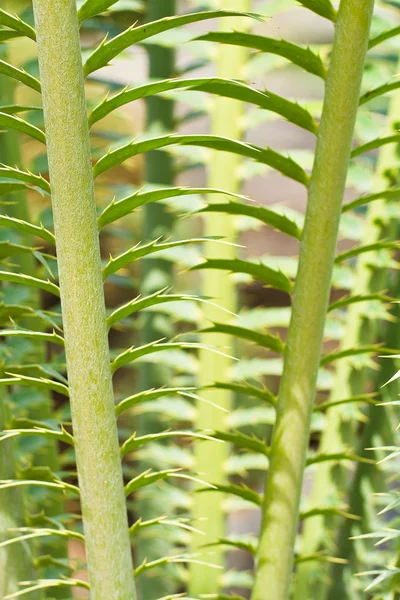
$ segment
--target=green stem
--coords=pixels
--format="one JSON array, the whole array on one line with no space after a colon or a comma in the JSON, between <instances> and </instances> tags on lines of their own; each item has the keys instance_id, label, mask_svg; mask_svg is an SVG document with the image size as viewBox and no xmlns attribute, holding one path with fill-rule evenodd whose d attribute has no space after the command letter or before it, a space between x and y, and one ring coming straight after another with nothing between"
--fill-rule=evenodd
<instances>
[{"instance_id":1,"label":"green stem","mask_svg":"<svg viewBox=\"0 0 400 600\"><path fill-rule=\"evenodd\" d=\"M363 565L354 565L355 554L354 542L349 539L353 534L355 524L358 532L369 533L372 525L367 511L364 482L372 479L377 473L376 466L358 463L349 492L349 511L360 517L360 524L356 524L352 521L346 521L339 530L337 544L337 556L347 559L348 565L335 565L331 570L331 583L327 596L327 600L334 600L337 596L345 599L349 598L346 582ZM364 449L376 446L378 436L384 436L379 446L393 443L392 436L393 425L388 422L387 408L383 407L370 407L367 413L368 422L358 449L360 455L373 458L373 453ZM367 225L364 236L368 243L381 239L398 239L399 227L396 221L390 223L390 202L380 199L368 209ZM381 340L389 347L396 347L398 340L398 328L390 320L384 324L384 333L382 338L382 323L367 323L362 314L350 315L355 317L351 326L356 328L359 334L358 339L364 344ZM386 173L396 174L399 181L399 169L398 146L393 144L383 148L380 153L374 183L375 190L382 190L388 183ZM359 278L362 285L354 287L357 293L380 291L389 287L388 283L390 274L387 269L372 269L370 259L364 258L360 265L364 276ZM388 116L387 130L392 131L400 113L400 93L394 93L391 98ZM377 382L373 389L379 389L390 378L393 371L393 361L385 360L374 380ZM350 381L354 393L354 383L365 387L367 382L364 370L364 378L362 373L353 374ZM389 290L390 295L398 297L399 279L395 274L396 279ZM392 387L389 391L386 387L381 393L383 403L387 395L394 397L396 390ZM380 486L384 485L381 477ZM383 491L381 486L379 491Z\"/></svg>"},{"instance_id":2,"label":"green stem","mask_svg":"<svg viewBox=\"0 0 400 600\"><path fill-rule=\"evenodd\" d=\"M212 543L225 536L225 514L222 499L217 499L214 492L194 495L193 504L194 525L205 535L193 534L193 551L201 554L201 559L214 565L224 566L224 552L218 548L202 550L201 546ZM206 481L222 483L227 479L225 465L229 450L227 445L214 442L195 443L195 459L194 468ZM230 99L217 97L212 99L212 116L211 131L212 135L227 136L237 140L242 138L243 104ZM232 407L231 393L223 390L204 390L201 395L212 403L199 402L197 408L196 429L206 429L227 430L226 412L219 410L217 406L229 411ZM238 193L241 186L239 171L241 158L233 154L213 152L210 158L207 186ZM236 309L235 286L230 275L211 270L203 279L201 294L213 298L218 305L232 311ZM201 350L199 356L200 385L208 386L218 381L229 380L229 369L232 363L228 357ZM217 50L217 76L228 78L242 78L247 56L246 48L221 46ZM220 586L219 581L221 570L200 564L190 564L189 595L216 593ZM204 219L204 236L223 235L226 241L233 242L236 238L233 219L225 215L211 214ZM217 347L227 354L232 354L232 339L230 335L206 334L201 341L205 344ZM205 258L234 259L236 252L234 246L224 245L214 249L210 243L205 249ZM223 322L231 319L213 306L206 306L204 310L204 325L208 327L213 322ZM216 6L220 9L249 10L249 0L220 0ZM227 24L220 24L223 31L243 28L243 20L234 19ZM213 197L213 202L225 202L226 197Z\"/></svg>"},{"instance_id":3,"label":"green stem","mask_svg":"<svg viewBox=\"0 0 400 600\"><path fill-rule=\"evenodd\" d=\"M340 5L319 133L314 166L311 180L295 290L277 410L277 417L272 440L270 467L264 500L263 517L252 600L263 600L267 589L269 600L287 600L290 591L294 544L297 532L299 504L306 455L308 447L310 427L326 312L328 303L339 222L362 77L374 0L342 0Z\"/></svg>"},{"instance_id":4,"label":"green stem","mask_svg":"<svg viewBox=\"0 0 400 600\"><path fill-rule=\"evenodd\" d=\"M355 543L348 540L355 522L347 519L338 534L338 545L336 550L334 538L330 540L332 546L328 553L349 560L349 566L336 564L332 571L331 587L327 588L324 582L313 577L314 564L305 562L300 566L296 579L296 599L305 600L323 596L322 585L330 598L349 598L349 592L345 573L350 569L356 570L352 562ZM356 408L343 412L343 406L329 408L326 414L326 424L320 445L321 453L337 453L353 444L356 437ZM317 469L311 499L311 507L343 502L343 492L348 486L348 471L342 466L323 463ZM357 303L348 307L346 333L342 343L343 348L356 347L360 345L373 345L379 336L383 324L369 321L365 317L365 304ZM330 399L334 401L365 393L365 388L370 372L365 370L355 370L352 361L344 359L338 363ZM369 205L361 244L375 242L385 238L397 239L395 225L388 236L387 223L390 218L390 203L385 200L379 200ZM388 287L388 270L371 268L371 256L364 254L358 258L352 294L363 295L375 292L380 292ZM335 519L328 521L322 517L317 517L305 523L302 538L302 556L310 555L327 546L330 537L327 531L335 532L338 524ZM363 531L369 531L363 491L359 484L367 475L371 476L375 468L358 462L349 493L349 512L362 517ZM385 173L389 169L398 169L398 159L395 144L381 148L373 184L373 191L379 192L389 186ZM367 412L368 422L356 454L364 454L364 448L376 445L372 438L379 433L386 421L384 408L371 407ZM400 112L400 94L393 93L388 115L387 131L391 132ZM385 360L383 366L387 369L389 361ZM385 344L390 347L387 339L382 338ZM372 459L371 451L366 455ZM388 292L393 296L393 289Z\"/></svg>"},{"instance_id":5,"label":"green stem","mask_svg":"<svg viewBox=\"0 0 400 600\"><path fill-rule=\"evenodd\" d=\"M38 42L39 65L41 77L59 271L67 363L76 454L91 592L93 600L133 600L135 596L132 561L116 424L107 335L102 277L88 127L76 4L75 0L33 0Z\"/></svg>"}]
</instances>

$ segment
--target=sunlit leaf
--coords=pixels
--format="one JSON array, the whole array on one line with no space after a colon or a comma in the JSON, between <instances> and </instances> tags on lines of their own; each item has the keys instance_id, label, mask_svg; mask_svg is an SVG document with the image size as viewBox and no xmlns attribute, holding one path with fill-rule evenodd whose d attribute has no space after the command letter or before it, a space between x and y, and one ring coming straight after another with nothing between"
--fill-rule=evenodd
<instances>
[{"instance_id":1,"label":"sunlit leaf","mask_svg":"<svg viewBox=\"0 0 400 600\"><path fill-rule=\"evenodd\" d=\"M300 4L322 17L329 19L331 21L335 22L337 17L337 13L332 4L329 0L297 0Z\"/></svg>"},{"instance_id":2,"label":"sunlit leaf","mask_svg":"<svg viewBox=\"0 0 400 600\"><path fill-rule=\"evenodd\" d=\"M26 121L17 116L4 113L0 113L0 128L5 129L11 129L23 133L40 142L46 145L46 138L44 133L38 128L32 125Z\"/></svg>"},{"instance_id":3,"label":"sunlit leaf","mask_svg":"<svg viewBox=\"0 0 400 600\"><path fill-rule=\"evenodd\" d=\"M370 49L400 34L400 26L397 26L397 27L387 30L381 33L370 40L369 43L368 48Z\"/></svg>"},{"instance_id":4,"label":"sunlit leaf","mask_svg":"<svg viewBox=\"0 0 400 600\"><path fill-rule=\"evenodd\" d=\"M30 75L22 69L17 68L2 60L0 60L0 74L8 76L22 83L36 91L40 93L41 91L41 86L39 81L34 77Z\"/></svg>"},{"instance_id":5,"label":"sunlit leaf","mask_svg":"<svg viewBox=\"0 0 400 600\"><path fill-rule=\"evenodd\" d=\"M260 346L271 350L278 353L283 353L284 349L284 345L280 337L265 333L261 333L245 328L222 323L213 323L212 326L201 330L201 333L218 333L231 335L235 338L238 338L250 341Z\"/></svg>"},{"instance_id":6,"label":"sunlit leaf","mask_svg":"<svg viewBox=\"0 0 400 600\"><path fill-rule=\"evenodd\" d=\"M230 201L226 203L213 203L200 210L199 212L214 212L238 215L244 215L258 220L265 224L273 227L277 230L287 234L297 239L300 239L301 231L295 222L286 216L263 206L248 204L240 204L236 202Z\"/></svg>"},{"instance_id":7,"label":"sunlit leaf","mask_svg":"<svg viewBox=\"0 0 400 600\"><path fill-rule=\"evenodd\" d=\"M58 286L54 284L47 280L47 281L23 274L13 273L12 272L0 271L0 281L6 281L28 286L42 289L58 297L60 296L60 291Z\"/></svg>"},{"instance_id":8,"label":"sunlit leaf","mask_svg":"<svg viewBox=\"0 0 400 600\"><path fill-rule=\"evenodd\" d=\"M290 294L293 289L293 285L289 278L282 272L272 269L261 263L257 263L236 259L208 259L208 260L191 268L190 270L209 269L219 269L226 270L232 273L245 273L250 275L256 279L263 282L268 287L272 287L286 292Z\"/></svg>"},{"instance_id":9,"label":"sunlit leaf","mask_svg":"<svg viewBox=\"0 0 400 600\"><path fill-rule=\"evenodd\" d=\"M0 24L10 28L33 40L36 40L36 34L34 29L29 25L23 21L17 16L14 16L2 9L0 9Z\"/></svg>"},{"instance_id":10,"label":"sunlit leaf","mask_svg":"<svg viewBox=\"0 0 400 600\"><path fill-rule=\"evenodd\" d=\"M138 192L132 195L122 199L116 202L112 201L103 211L98 218L98 224L100 228L125 216L131 213L137 208L150 203L175 197L190 196L200 194L221 194L230 197L241 197L239 195L221 190L209 188L196 188L172 187L167 188L142 192Z\"/></svg>"},{"instance_id":11,"label":"sunlit leaf","mask_svg":"<svg viewBox=\"0 0 400 600\"><path fill-rule=\"evenodd\" d=\"M105 41L89 56L84 65L84 73L86 76L104 66L124 50L129 47L152 37L158 34L187 24L220 17L256 16L249 13L245 13L236 11L220 10L214 11L201 11L186 15L179 15L165 18L140 26L135 27L133 26L109 41Z\"/></svg>"},{"instance_id":12,"label":"sunlit leaf","mask_svg":"<svg viewBox=\"0 0 400 600\"><path fill-rule=\"evenodd\" d=\"M288 177L308 186L309 178L303 169L292 159L284 156L269 148L262 148L220 136L204 135L167 135L160 137L146 140L139 142L132 142L122 147L110 152L99 160L94 167L94 173L95 177L121 164L127 159L152 150L157 150L174 145L184 145L203 147L221 151L229 152L253 159L261 163L269 165Z\"/></svg>"},{"instance_id":13,"label":"sunlit leaf","mask_svg":"<svg viewBox=\"0 0 400 600\"><path fill-rule=\"evenodd\" d=\"M262 52L276 54L285 58L294 64L311 73L325 80L326 74L326 69L320 57L308 48L305 49L297 45L287 41L236 31L228 31L226 32L210 32L195 38L195 40L212 42L216 42L220 44L225 44L241 46Z\"/></svg>"}]
</instances>

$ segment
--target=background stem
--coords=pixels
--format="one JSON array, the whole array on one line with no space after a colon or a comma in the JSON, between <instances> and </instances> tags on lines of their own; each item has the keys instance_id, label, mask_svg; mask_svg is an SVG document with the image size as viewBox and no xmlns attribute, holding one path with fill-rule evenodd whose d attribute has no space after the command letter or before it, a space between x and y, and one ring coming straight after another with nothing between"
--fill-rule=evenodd
<instances>
[{"instance_id":1,"label":"background stem","mask_svg":"<svg viewBox=\"0 0 400 600\"><path fill-rule=\"evenodd\" d=\"M367 46L373 4L373 0L342 0L340 5L313 170L310 187L297 276L282 379L280 385L277 417L272 440L270 467L266 488L261 536L258 550L255 582L251 600L263 600L267 589L270 600L284 600L289 597L294 546L297 530L299 505L306 454L308 447L311 415L313 406L325 319L329 296L339 221Z\"/></svg>"},{"instance_id":2,"label":"background stem","mask_svg":"<svg viewBox=\"0 0 400 600\"><path fill-rule=\"evenodd\" d=\"M303 530L301 551L304 556L313 554L330 544L329 554L348 560L348 565L336 564L332 567L331 586L326 587L326 580L318 580L312 575L316 565L306 562L300 565L296 579L296 599L301 600L323 597L323 588L329 599L349 597L347 571L356 572L358 567L354 566L354 541L349 540L354 528L358 530L361 522L364 532L370 531L371 527L362 481L376 474L376 466L357 462L347 499L343 494L348 488L348 470L340 464L321 463L317 468L312 493L310 507L348 503L348 512L362 518L359 522L347 519L343 521L335 541L338 524L337 519L316 517L306 522ZM329 408L326 414L326 423L320 445L321 453L335 453L344 448L356 446L355 454L373 458L371 451L365 452L365 448L377 445L374 440L387 425L386 408L370 406L366 412L367 422L361 439L357 443L356 406L343 411L343 406ZM346 333L341 346L347 348L373 344L382 340L387 347L396 347L396 336L391 343L386 335L382 335L382 322L366 318L364 302L348 306ZM364 369L355 370L351 359L344 359L338 362L330 400L334 401L365 393L367 383L371 378L371 371ZM397 239L398 225L392 222L389 233L387 224L390 219L390 201L377 200L368 207L361 245L373 243L382 239ZM371 266L374 262L370 255L363 254L358 258L352 294L364 295L385 290L390 280L388 270L381 267L378 271ZM395 145L389 144L380 150L372 191L377 193L389 186L385 173L389 170L398 169L399 163ZM391 97L386 128L389 135L400 114L400 93L395 91ZM393 367L392 361L385 359L382 363L379 374L382 379L372 389L379 389L385 382L384 377ZM397 298L398 283L391 282L391 287L388 291L389 295ZM393 323L389 322L383 330L393 337ZM391 435L389 427L385 436Z\"/></svg>"},{"instance_id":3,"label":"background stem","mask_svg":"<svg viewBox=\"0 0 400 600\"><path fill-rule=\"evenodd\" d=\"M105 315L104 299L88 128L76 4L75 0L33 0L38 42L39 65L41 77L58 260L71 406L89 574L92 600L132 600L135 596L132 562L115 415Z\"/></svg>"},{"instance_id":4,"label":"background stem","mask_svg":"<svg viewBox=\"0 0 400 600\"><path fill-rule=\"evenodd\" d=\"M21 158L20 136L16 131L6 130L0 134L0 160L2 164L15 165L22 169ZM59 515L63 513L62 493L58 490L53 490L43 495L37 494L33 497L28 498L28 506L31 512L38 512L45 510L46 516L50 517ZM53 413L52 399L50 394L43 390L31 389L29 395L28 416L32 419L50 419ZM33 455L30 453L29 459L33 466L48 466L55 474L59 469L58 450L57 445L54 441L44 439ZM34 309L41 309L41 299L39 291L33 288L19 289L15 300L15 287L3 283L4 301L12 303L16 300L29 306ZM9 216L31 222L27 199L25 190L12 195L9 199L11 201L4 212ZM22 253L13 257L13 270L32 276L37 276L37 267L36 260L32 253ZM67 543L61 538L50 540L50 543L42 542L36 550L44 555L50 555L54 558L61 559L67 557ZM10 77L3 75L0 78L0 102L10 106L15 103L15 83ZM32 236L27 233L2 228L0 232L0 239L9 240L30 247L35 246ZM30 361L35 364L41 364L45 362L45 350L41 342L36 342L32 340L28 352ZM51 591L52 597L59 599L68 597L68 589L60 587ZM3 60L13 63L8 54L17 54L18 49L10 53L6 43L0 50ZM9 1L3 3L3 8L11 13L15 12L15 7ZM21 340L15 340L8 343L12 353L15 347L18 355L18 345ZM29 329L31 325L30 320L22 320L21 325ZM55 576L56 572L50 568L46 570L48 576ZM22 439L19 443L24 451ZM5 393L1 393L6 403ZM8 369L3 365L3 371Z\"/></svg>"}]
</instances>

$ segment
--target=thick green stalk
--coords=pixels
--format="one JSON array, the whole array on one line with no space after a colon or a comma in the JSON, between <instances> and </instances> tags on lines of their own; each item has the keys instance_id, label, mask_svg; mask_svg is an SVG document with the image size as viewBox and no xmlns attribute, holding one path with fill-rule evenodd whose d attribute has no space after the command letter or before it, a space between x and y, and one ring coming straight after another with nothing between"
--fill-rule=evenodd
<instances>
[{"instance_id":1,"label":"thick green stalk","mask_svg":"<svg viewBox=\"0 0 400 600\"><path fill-rule=\"evenodd\" d=\"M349 566L336 564L332 570L332 586L328 588L314 577L315 564L306 562L300 565L296 579L296 599L306 600L322 596L322 584L331 599L338 597L347 598L349 593L344 575L352 566L354 542L349 541L352 527L358 523L347 519L339 531L337 550L333 538L328 553L349 560ZM321 442L321 453L337 453L352 445L356 436L355 408L349 413L341 405L328 409L326 416L326 424ZM339 506L345 499L342 494L347 488L348 471L339 465L322 463L317 467L310 508L326 505L335 501ZM365 303L359 303L348 306L346 333L341 345L343 349L376 343L379 334L377 322L369 322L364 315ZM338 362L330 402L366 393L367 370L355 370L351 359L344 359ZM374 243L384 238L397 239L396 227L391 227L391 235L387 235L387 223L390 218L390 206L387 200L378 200L369 205L361 244ZM377 271L371 267L371 254L361 254L358 260L354 279L353 295L364 295L388 289L388 272L385 268ZM337 528L335 521L328 523L324 517L317 517L306 522L303 530L301 551L303 555L310 555L327 546L330 530L333 536ZM372 466L358 463L349 493L349 512L361 516L364 530L369 530L363 495L360 483L376 469ZM389 170L398 169L399 163L395 145L391 144L381 149L373 183L373 191L378 192L390 186L385 174ZM385 410L372 407L366 412L369 419L357 452L363 454L366 447L374 446L373 437L377 435L386 421ZM389 109L387 130L389 135L400 114L400 92L393 92ZM391 348L387 339L383 339L384 343ZM383 361L386 368L389 361ZM394 290L388 290L392 296ZM373 457L369 451L368 458Z\"/></svg>"},{"instance_id":2,"label":"thick green stalk","mask_svg":"<svg viewBox=\"0 0 400 600\"><path fill-rule=\"evenodd\" d=\"M104 298L89 138L76 4L75 0L34 0L33 4L38 41L39 65L41 77L59 272L72 417L91 592L93 600L133 600L135 596L132 562L115 415L105 314Z\"/></svg>"},{"instance_id":3,"label":"thick green stalk","mask_svg":"<svg viewBox=\"0 0 400 600\"><path fill-rule=\"evenodd\" d=\"M354 542L348 539L353 535L354 525L360 530L360 525L351 521L346 521L339 530L337 544L337 556L347 559L348 565L335 565L331 570L331 584L328 590L327 599L332 600L339 596L344 599L350 598L345 581L361 566L354 565ZM368 221L364 237L370 243L383 238L399 239L399 224L395 221L390 221L390 202L381 199L368 209ZM349 511L360 517L361 531L366 533L371 531L372 525L369 517L363 492L366 487L365 482L376 476L376 468L359 462L349 492ZM382 445L393 443L391 439L393 427L388 421L387 410L383 407L370 407L367 413L368 421L359 448L359 454L373 458L373 453L364 449L376 446L378 437L383 435ZM366 344L382 341L390 348L398 345L398 327L389 321L385 323L383 338L381 333L382 323L368 323L361 315L357 315L360 342ZM373 187L378 191L390 186L386 174L389 173L399 181L400 165L397 145L392 144L381 149ZM365 272L364 280L370 286L365 290L374 292L389 289L390 296L397 297L399 288L399 276L394 274L395 282L390 281L390 273L385 269L372 269L370 260L365 258L360 266ZM390 100L387 131L391 132L400 115L400 93L395 91ZM378 389L389 380L394 367L392 361L385 360L374 380L377 382L373 389ZM365 387L366 382L359 372L349 380L354 394L354 380ZM394 396L397 381L391 389L385 388L381 392L383 401L390 401L385 396ZM357 293L361 293L356 286Z\"/></svg>"},{"instance_id":4,"label":"thick green stalk","mask_svg":"<svg viewBox=\"0 0 400 600\"><path fill-rule=\"evenodd\" d=\"M308 447L310 427L326 312L328 303L339 221L354 128L374 0L342 0L340 5L320 127L310 187L291 317L277 409L277 416L271 447L270 468L266 485L262 525L252 600L264 600L267 594L268 600L284 600L288 598L291 585L294 544L297 532L299 503L306 455Z\"/></svg>"},{"instance_id":5,"label":"thick green stalk","mask_svg":"<svg viewBox=\"0 0 400 600\"><path fill-rule=\"evenodd\" d=\"M205 535L194 534L193 552L203 552L201 559L217 566L224 566L224 553L218 548L201 550L201 546L212 543L225 536L225 516L222 498L217 498L214 492L203 492L194 496L193 507L194 524ZM243 104L229 99L216 97L212 99L211 129L212 135L227 136L237 140L242 138ZM225 464L229 451L227 445L214 442L195 443L195 471L209 482L226 482ZM241 185L239 174L240 156L213 151L209 165L208 186L238 193ZM203 278L201 294L214 299L218 305L232 311L236 309L235 286L230 276L217 271L211 271ZM229 380L229 369L232 363L227 357L202 350L199 356L200 384L206 386L218 381ZM217 76L242 79L247 55L246 48L222 46L217 49ZM221 570L193 563L190 567L190 580L189 591L191 595L217 593ZM206 429L227 430L226 413L211 404L199 402L197 406L196 428L202 430ZM228 216L211 213L204 219L204 236L224 235L224 240L232 242L236 239L233 219ZM232 409L231 393L222 390L202 390L202 396L226 410ZM220 334L205 334L202 342L221 349L228 354L232 354L232 337ZM214 249L210 243L205 249L205 258L234 259L235 247L224 245ZM213 322L222 322L229 319L220 310L208 305L204 310L204 325L208 326ZM221 9L248 10L249 0L220 0L216 6ZM242 29L243 20L221 24L221 30ZM215 197L213 201L225 202L226 197Z\"/></svg>"}]
</instances>

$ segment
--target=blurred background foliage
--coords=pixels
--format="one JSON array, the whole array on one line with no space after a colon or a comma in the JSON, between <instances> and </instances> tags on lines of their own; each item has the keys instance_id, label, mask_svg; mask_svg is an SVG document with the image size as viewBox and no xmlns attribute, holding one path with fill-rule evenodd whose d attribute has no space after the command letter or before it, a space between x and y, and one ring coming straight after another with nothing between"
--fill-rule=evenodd
<instances>
[{"instance_id":1,"label":"blurred background foliage","mask_svg":"<svg viewBox=\"0 0 400 600\"><path fill-rule=\"evenodd\" d=\"M120 370L114 380L117 400L167 385L169 393L149 392L146 403L132 400L119 419L121 441L133 434L154 436L125 458L124 472L127 481L146 469L169 473L161 481L138 491L128 499L136 566L143 565L138 581L140 597L149 600L188 590L193 595L208 593L248 597L251 588L254 551L260 524L260 502L268 459L259 444L270 442L290 304L287 292L269 286L245 269L228 276L218 270L190 271L204 259L235 258L283 271L291 280L296 276L299 235L306 204L305 186L260 162L199 147L180 145L130 158L96 180L99 214L113 200L164 187L160 199L104 227L100 234L104 261L139 244L187 239L189 244L171 248L126 265L108 278L105 287L109 312L139 296L170 294L167 300L116 322L109 331L113 358L123 348L165 339L210 344L219 354L178 347L139 359ZM398 347L398 290L399 155L397 138L391 146L374 147L350 163L338 250L345 253L356 245L371 245L370 252L342 254L335 269L310 444L310 459L304 483L293 595L296 600L382 599L398 598L398 532L396 383L381 388L396 370L396 360L379 356ZM299 103L298 119L319 120L324 92L323 78L280 50L239 49L209 30L228 36L244 25L207 21L176 29L131 48L87 79L87 103L90 111L105 97L160 79L232 77L260 90ZM92 125L91 136L94 160L122 144L168 133L223 135L278 151L311 172L316 133L275 112L238 99L215 97L204 82L133 101ZM321 69L329 60L333 35L333 23L292 0L242 2L210 0L119 0L104 14L83 21L82 52L87 57L107 33L112 38L131 25L204 8L233 8L267 15L265 21L246 24L251 34L311 49ZM27 429L39 419L54 428L61 421L70 432L70 412L61 388L47 384L33 392L23 377L39 377L66 384L64 351L52 343L4 335L1 341L3 413L5 428ZM63 438L20 437L1 443L1 479L51 479L51 471L72 484L76 479L72 450ZM61 327L60 307L50 293L27 290L3 281L1 291L0 317L5 331L13 324L45 333ZM2 270L53 279L57 276L53 245L35 237L32 251L32 234L1 227L0 246ZM0 489L7 503L30 515L26 526L63 526L81 533L78 502L71 495L66 504L60 494L40 487L28 493ZM86 578L82 541L48 538L17 548L19 564L23 553L39 556L34 566L41 575ZM397 135L400 119L400 91L393 85L388 94L364 99L357 118L355 141L357 146L384 135ZM26 189L0 174L2 213L52 229L51 203L45 189ZM14 132L0 132L0 161L49 177L42 144ZM398 81L399 38L394 37L369 51L361 94ZM1 75L1 109L16 103L28 123L43 127L39 93ZM1 58L35 76L39 75L33 40L17 36L0 45ZM400 4L382 0L376 3L371 38L400 24ZM1 7L33 25L31 2L3 0ZM207 186L246 196L232 199L230 215L218 208L227 197L200 192ZM187 430L220 430L215 436L227 442L191 440ZM198 485L183 478L185 473L221 486L218 491L192 492ZM46 597L70 598L69 588L50 589ZM167 188L189 186L199 191L175 196ZM283 217L273 228L269 212L256 212L259 206ZM368 298L352 304L343 299L350 295ZM218 380L217 391L200 390ZM87 590L76 588L76 596L87 596ZM225 238L204 242L202 236ZM191 551L192 563L181 556ZM10 383L9 373L21 379ZM238 202L250 209L239 211ZM389 453L394 460L381 462Z\"/></svg>"}]
</instances>

